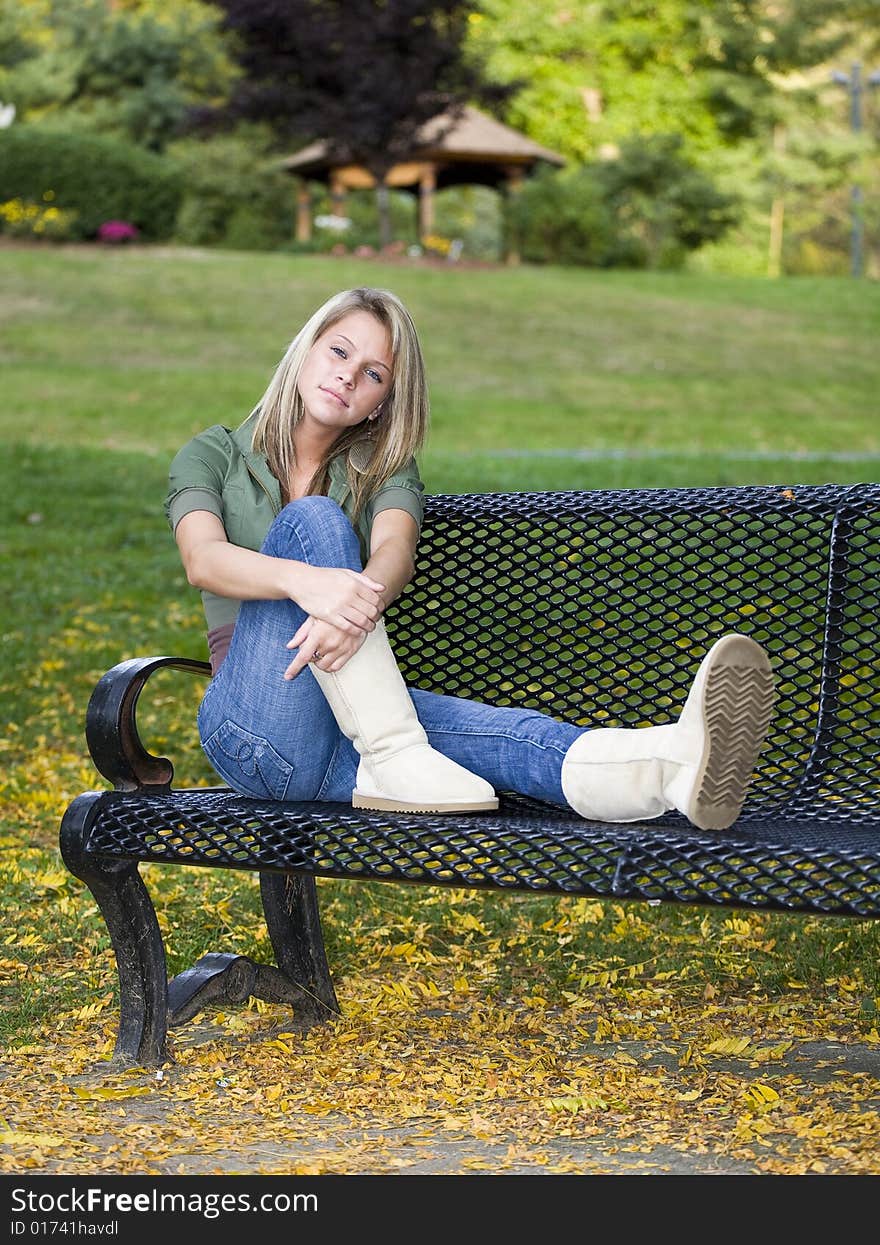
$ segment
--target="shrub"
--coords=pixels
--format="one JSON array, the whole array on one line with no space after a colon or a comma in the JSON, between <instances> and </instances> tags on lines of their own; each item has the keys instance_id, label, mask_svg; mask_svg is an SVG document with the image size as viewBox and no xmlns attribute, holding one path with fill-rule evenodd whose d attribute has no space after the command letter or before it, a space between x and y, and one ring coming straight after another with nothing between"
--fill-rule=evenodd
<instances>
[{"instance_id":1,"label":"shrub","mask_svg":"<svg viewBox=\"0 0 880 1245\"><path fill-rule=\"evenodd\" d=\"M15 198L38 203L51 192L54 206L76 215L71 225L71 237L94 238L103 222L121 219L135 225L145 240L165 239L172 234L182 194L181 174L173 162L131 144L81 132L68 132L35 125L16 125L0 132L0 201Z\"/></svg>"},{"instance_id":2,"label":"shrub","mask_svg":"<svg viewBox=\"0 0 880 1245\"><path fill-rule=\"evenodd\" d=\"M606 267L614 266L661 268L682 266L687 253L722 237L740 216L737 200L717 189L708 176L692 164L681 151L681 139L676 134L634 138L622 146L619 158L577 168L542 172L525 185L509 207L508 224L524 258L531 261Z\"/></svg>"},{"instance_id":3,"label":"shrub","mask_svg":"<svg viewBox=\"0 0 880 1245\"><path fill-rule=\"evenodd\" d=\"M681 267L688 252L721 238L740 217L739 201L717 188L709 177L685 156L682 137L677 134L659 134L645 137L634 137L622 145L619 157L594 166L594 172L603 201L614 214L618 243L627 261L635 256L640 266L655 268Z\"/></svg>"},{"instance_id":4,"label":"shrub","mask_svg":"<svg viewBox=\"0 0 880 1245\"><path fill-rule=\"evenodd\" d=\"M243 131L209 138L181 140L168 148L168 152L182 172L185 188L174 236L177 241L194 246L225 246L248 250L273 250L292 239L294 227L294 205L295 195L293 179L279 168L266 151L268 139L260 132Z\"/></svg>"},{"instance_id":5,"label":"shrub","mask_svg":"<svg viewBox=\"0 0 880 1245\"><path fill-rule=\"evenodd\" d=\"M617 242L613 217L602 197L601 189L591 168L584 167L571 171L543 171L525 184L508 206L506 225L523 258L530 262L603 266L611 263Z\"/></svg>"}]
</instances>

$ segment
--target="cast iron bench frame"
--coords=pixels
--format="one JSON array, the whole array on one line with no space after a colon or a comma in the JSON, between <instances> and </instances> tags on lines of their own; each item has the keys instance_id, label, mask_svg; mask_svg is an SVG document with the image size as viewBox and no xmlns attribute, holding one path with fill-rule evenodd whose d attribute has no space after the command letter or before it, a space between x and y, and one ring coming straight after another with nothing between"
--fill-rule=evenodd
<instances>
[{"instance_id":1,"label":"cast iron bench frame","mask_svg":"<svg viewBox=\"0 0 880 1245\"><path fill-rule=\"evenodd\" d=\"M306 1028L340 1013L322 940L315 877L348 878L876 918L880 908L880 484L481 494L428 498L416 577L388 614L389 633L407 683L449 693L539 708L594 725L638 725L675 718L702 651L724 631L742 630L765 644L775 665L778 695L775 721L740 820L724 834L702 833L676 814L631 825L584 821L571 811L503 792L499 812L444 817L367 812L346 804L286 803L242 797L224 786L174 790L172 762L148 753L137 732L136 705L148 678L164 667L208 677L208 663L166 655L121 661L99 680L86 711L86 740L95 765L115 790L86 792L72 801L61 822L60 845L66 866L89 887L106 921L117 960L121 1001L115 1060L152 1067L168 1060L167 1031L213 1003L241 1002L252 996L292 1005L296 1025ZM143 861L256 870L276 967L214 951L168 982L164 944L139 866Z\"/></svg>"}]
</instances>

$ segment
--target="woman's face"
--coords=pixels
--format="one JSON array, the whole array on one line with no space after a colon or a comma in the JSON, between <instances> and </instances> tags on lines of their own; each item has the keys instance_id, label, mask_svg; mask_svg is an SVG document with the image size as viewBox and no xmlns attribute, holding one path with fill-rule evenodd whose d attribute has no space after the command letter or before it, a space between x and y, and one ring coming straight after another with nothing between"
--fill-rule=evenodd
<instances>
[{"instance_id":1,"label":"woman's face","mask_svg":"<svg viewBox=\"0 0 880 1245\"><path fill-rule=\"evenodd\" d=\"M371 313L358 310L347 314L316 339L306 358L298 379L298 390L303 402L306 422L336 434L369 418L385 398L391 387L393 362L389 332Z\"/></svg>"}]
</instances>

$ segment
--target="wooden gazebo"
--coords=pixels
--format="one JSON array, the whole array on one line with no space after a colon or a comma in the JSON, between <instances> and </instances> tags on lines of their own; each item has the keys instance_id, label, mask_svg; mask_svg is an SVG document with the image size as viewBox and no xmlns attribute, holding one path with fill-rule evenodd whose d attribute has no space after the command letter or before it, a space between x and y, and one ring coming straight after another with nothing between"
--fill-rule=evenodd
<instances>
[{"instance_id":1,"label":"wooden gazebo","mask_svg":"<svg viewBox=\"0 0 880 1245\"><path fill-rule=\"evenodd\" d=\"M433 192L453 185L483 184L507 193L515 192L526 177L542 164L564 166L565 158L469 105L455 121L443 113L424 124L409 156L392 167L385 178L385 186L419 194L419 235L424 238L434 232ZM306 241L311 237L312 220L309 181L330 185L334 215L344 215L344 200L347 190L373 188L377 181L363 165L339 162L328 155L328 144L318 140L283 160L282 167L299 178L296 239ZM515 262L516 256L508 253L506 260Z\"/></svg>"}]
</instances>

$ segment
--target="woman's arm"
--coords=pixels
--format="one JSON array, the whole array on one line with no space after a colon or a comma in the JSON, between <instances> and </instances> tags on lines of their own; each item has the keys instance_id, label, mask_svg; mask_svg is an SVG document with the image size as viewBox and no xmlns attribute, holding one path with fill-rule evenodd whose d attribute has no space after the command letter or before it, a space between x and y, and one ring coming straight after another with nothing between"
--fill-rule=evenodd
<instances>
[{"instance_id":1,"label":"woman's arm","mask_svg":"<svg viewBox=\"0 0 880 1245\"><path fill-rule=\"evenodd\" d=\"M371 527L370 556L364 569L365 574L384 585L381 605L382 611L397 598L412 578L415 570L415 555L419 532L417 523L410 513L401 509L387 509L376 515Z\"/></svg>"},{"instance_id":2,"label":"woman's arm","mask_svg":"<svg viewBox=\"0 0 880 1245\"><path fill-rule=\"evenodd\" d=\"M415 567L415 553L418 536L418 527L413 517L405 510L389 509L379 513L374 519L371 530L370 555L364 573L385 585L380 597L380 613L397 597L412 577ZM287 648L299 648L299 652L284 674L287 679L295 678L305 666L314 661L322 671L333 672L340 670L359 648L365 637L364 631L357 635L348 634L311 616L303 624L289 643ZM315 661L316 650L321 656Z\"/></svg>"},{"instance_id":3,"label":"woman's arm","mask_svg":"<svg viewBox=\"0 0 880 1245\"><path fill-rule=\"evenodd\" d=\"M277 558L230 544L220 519L209 511L192 511L184 516L177 525L175 536L188 581L194 587L237 600L270 599L292 599L311 616L333 626L348 636L362 636L374 627L384 605L385 584L364 573L342 568L320 568L293 559Z\"/></svg>"}]
</instances>

